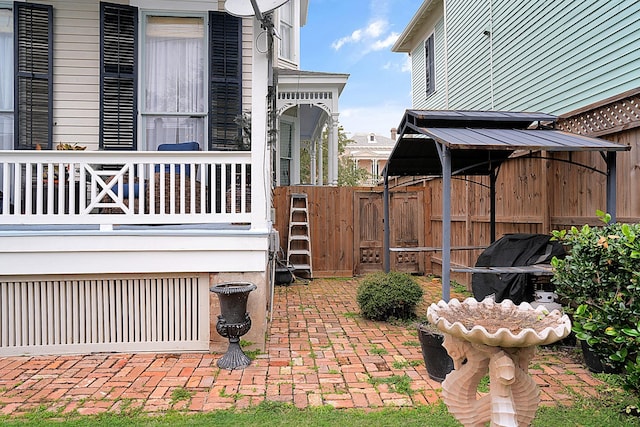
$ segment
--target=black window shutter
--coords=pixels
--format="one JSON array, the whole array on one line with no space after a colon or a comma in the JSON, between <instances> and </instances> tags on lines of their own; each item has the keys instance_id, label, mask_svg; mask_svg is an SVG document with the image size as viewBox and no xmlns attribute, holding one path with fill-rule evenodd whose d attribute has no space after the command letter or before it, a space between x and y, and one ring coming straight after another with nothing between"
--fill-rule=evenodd
<instances>
[{"instance_id":1,"label":"black window shutter","mask_svg":"<svg viewBox=\"0 0 640 427\"><path fill-rule=\"evenodd\" d=\"M425 42L425 76L426 96L428 96L435 92L435 85L434 64L435 60L434 45L434 35L432 34Z\"/></svg>"},{"instance_id":2,"label":"black window shutter","mask_svg":"<svg viewBox=\"0 0 640 427\"><path fill-rule=\"evenodd\" d=\"M100 41L100 127L99 134L100 148L107 150L135 150L137 146L137 45L138 14L136 7L101 2L100 17L101 26Z\"/></svg>"},{"instance_id":3,"label":"black window shutter","mask_svg":"<svg viewBox=\"0 0 640 427\"><path fill-rule=\"evenodd\" d=\"M238 120L242 112L242 19L223 12L217 12L211 11L209 18L210 44L209 71L210 75L209 100L209 150L239 150L248 148L243 146L241 130Z\"/></svg>"},{"instance_id":4,"label":"black window shutter","mask_svg":"<svg viewBox=\"0 0 640 427\"><path fill-rule=\"evenodd\" d=\"M53 6L19 2L15 2L14 34L16 35L14 47L15 59L15 107L16 116L14 133L15 137L14 149L34 149L38 146L44 149L52 149L52 139L53 47Z\"/></svg>"}]
</instances>

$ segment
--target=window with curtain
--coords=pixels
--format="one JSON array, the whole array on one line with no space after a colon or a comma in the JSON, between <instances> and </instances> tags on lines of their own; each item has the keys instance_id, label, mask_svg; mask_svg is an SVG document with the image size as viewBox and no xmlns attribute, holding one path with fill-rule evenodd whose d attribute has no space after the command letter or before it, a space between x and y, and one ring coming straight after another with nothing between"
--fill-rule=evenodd
<instances>
[{"instance_id":1,"label":"window with curtain","mask_svg":"<svg viewBox=\"0 0 640 427\"><path fill-rule=\"evenodd\" d=\"M14 91L13 79L14 73L13 50L13 11L8 8L0 8L0 150L10 150L13 146L13 141L14 121L13 117Z\"/></svg>"},{"instance_id":2,"label":"window with curtain","mask_svg":"<svg viewBox=\"0 0 640 427\"><path fill-rule=\"evenodd\" d=\"M205 122L207 115L205 68L205 23L203 17L158 16L146 15L145 20L144 47L144 74L143 123L145 131L145 150L155 151L160 144L169 143L177 143L194 141L202 144L205 139Z\"/></svg>"},{"instance_id":3,"label":"window with curtain","mask_svg":"<svg viewBox=\"0 0 640 427\"><path fill-rule=\"evenodd\" d=\"M293 10L292 1L288 1L279 8L280 22L280 42L279 57L289 60L294 60L293 54L294 52L293 27Z\"/></svg>"}]
</instances>

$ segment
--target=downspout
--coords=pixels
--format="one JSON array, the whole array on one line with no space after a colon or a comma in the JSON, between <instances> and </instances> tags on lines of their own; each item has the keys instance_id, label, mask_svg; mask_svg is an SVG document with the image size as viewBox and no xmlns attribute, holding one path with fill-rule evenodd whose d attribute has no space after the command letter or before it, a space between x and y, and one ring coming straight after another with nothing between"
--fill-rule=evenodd
<instances>
[{"instance_id":1,"label":"downspout","mask_svg":"<svg viewBox=\"0 0 640 427\"><path fill-rule=\"evenodd\" d=\"M611 215L611 222L616 223L616 203L617 205L616 194L617 179L616 175L617 171L616 164L616 151L608 151L606 154L607 176L606 185L606 205L607 213Z\"/></svg>"},{"instance_id":2,"label":"downspout","mask_svg":"<svg viewBox=\"0 0 640 427\"><path fill-rule=\"evenodd\" d=\"M448 110L449 108L449 87L448 70L448 42L447 19L447 1L445 0L443 2L443 10L444 8L443 17L444 21L443 25L444 37L444 73L445 95L445 109Z\"/></svg>"},{"instance_id":3,"label":"downspout","mask_svg":"<svg viewBox=\"0 0 640 427\"><path fill-rule=\"evenodd\" d=\"M491 110L495 110L494 97L494 87L493 64L493 19L492 0L489 0L489 25L488 29L489 45L490 52L489 53L489 61L490 83L490 94ZM487 30L485 30L485 34L487 34Z\"/></svg>"}]
</instances>

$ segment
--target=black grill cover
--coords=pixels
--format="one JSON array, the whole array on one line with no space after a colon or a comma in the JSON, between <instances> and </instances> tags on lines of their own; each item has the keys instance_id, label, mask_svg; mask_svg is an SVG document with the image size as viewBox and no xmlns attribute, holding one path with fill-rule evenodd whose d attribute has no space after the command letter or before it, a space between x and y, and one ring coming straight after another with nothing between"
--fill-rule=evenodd
<instances>
[{"instance_id":1,"label":"black grill cover","mask_svg":"<svg viewBox=\"0 0 640 427\"><path fill-rule=\"evenodd\" d=\"M565 254L563 246L559 242L550 240L551 236L544 234L506 234L483 251L476 263L476 267L500 267L523 266L549 262L555 256L561 257ZM472 273L472 291L475 298L479 301L495 293L495 301L499 302L505 299L511 299L516 305L529 299L527 293L527 274L519 273L491 274L485 273Z\"/></svg>"}]
</instances>

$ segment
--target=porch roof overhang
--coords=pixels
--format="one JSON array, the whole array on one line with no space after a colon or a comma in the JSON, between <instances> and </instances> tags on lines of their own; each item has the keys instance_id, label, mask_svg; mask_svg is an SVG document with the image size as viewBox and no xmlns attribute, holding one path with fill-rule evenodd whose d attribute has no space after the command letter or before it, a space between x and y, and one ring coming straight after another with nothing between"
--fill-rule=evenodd
<instances>
[{"instance_id":1,"label":"porch roof overhang","mask_svg":"<svg viewBox=\"0 0 640 427\"><path fill-rule=\"evenodd\" d=\"M279 94L286 94L286 96L278 97L278 110L300 105L323 106L325 108L305 108L298 112L300 121L300 137L304 140L312 140L319 131L324 119L331 113L338 113L337 102L338 98L346 86L350 74L320 72L279 68L277 70L278 90Z\"/></svg>"},{"instance_id":2,"label":"porch roof overhang","mask_svg":"<svg viewBox=\"0 0 640 427\"><path fill-rule=\"evenodd\" d=\"M495 188L498 167L516 151L551 151L560 152L597 151L602 153L606 163L607 189L607 211L615 221L616 193L616 152L630 150L629 146L605 140L553 130L556 116L540 113L494 111L444 111L407 110L399 126L399 137L383 171L385 195L385 233L384 237L385 271L389 271L389 237L388 180L389 176L427 176L442 177L442 298L448 302L450 295L451 208L451 178L455 175L486 175L490 177L490 196L491 240L495 241Z\"/></svg>"}]
</instances>

